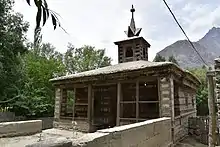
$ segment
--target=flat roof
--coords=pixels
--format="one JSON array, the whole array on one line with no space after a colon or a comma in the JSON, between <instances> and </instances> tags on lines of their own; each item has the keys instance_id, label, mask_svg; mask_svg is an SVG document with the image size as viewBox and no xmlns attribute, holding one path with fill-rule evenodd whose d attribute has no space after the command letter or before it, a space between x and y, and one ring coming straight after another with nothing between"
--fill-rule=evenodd
<instances>
[{"instance_id":1,"label":"flat roof","mask_svg":"<svg viewBox=\"0 0 220 147\"><path fill-rule=\"evenodd\" d=\"M171 65L175 67L181 71L189 74L198 82L200 81L194 76L192 74L182 70L181 68L171 62L153 62L141 60L137 61L134 61L130 62L120 63L118 64L92 70L87 71L74 74L72 74L55 78L49 80L52 82L61 81L71 79L87 77L103 75L107 75L116 73L133 71L140 70L157 67L161 67Z\"/></svg>"}]
</instances>

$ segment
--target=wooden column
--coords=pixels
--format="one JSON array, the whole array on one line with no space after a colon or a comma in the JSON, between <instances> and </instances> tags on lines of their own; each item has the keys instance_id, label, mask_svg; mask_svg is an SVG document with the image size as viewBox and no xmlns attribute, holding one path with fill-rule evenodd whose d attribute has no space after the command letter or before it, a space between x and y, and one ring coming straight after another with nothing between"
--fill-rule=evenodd
<instances>
[{"instance_id":1,"label":"wooden column","mask_svg":"<svg viewBox=\"0 0 220 147\"><path fill-rule=\"evenodd\" d=\"M139 116L139 81L137 81L136 84L136 122L138 122Z\"/></svg>"},{"instance_id":2,"label":"wooden column","mask_svg":"<svg viewBox=\"0 0 220 147\"><path fill-rule=\"evenodd\" d=\"M209 115L209 130L208 141L209 147L215 147L216 139L216 118L215 105L215 101L214 96L215 98L214 91L214 82L213 78L214 76L214 72L211 72L211 71L207 73L208 85L208 99Z\"/></svg>"},{"instance_id":3,"label":"wooden column","mask_svg":"<svg viewBox=\"0 0 220 147\"><path fill-rule=\"evenodd\" d=\"M174 134L175 134L174 130L175 132L174 128L175 124L175 120L174 107L174 81L172 76L171 75L169 79L170 89L170 99L171 113L171 120L172 132L171 130L172 140L174 144L175 139L174 136L175 138Z\"/></svg>"},{"instance_id":4,"label":"wooden column","mask_svg":"<svg viewBox=\"0 0 220 147\"><path fill-rule=\"evenodd\" d=\"M61 93L61 89L57 87L55 91L55 104L54 117L54 121L59 121L60 117L61 109L61 95L62 97Z\"/></svg>"},{"instance_id":5,"label":"wooden column","mask_svg":"<svg viewBox=\"0 0 220 147\"><path fill-rule=\"evenodd\" d=\"M89 124L89 133L91 131L92 127L92 107L93 109L92 104L92 86L90 83L88 86L88 105L87 116Z\"/></svg>"},{"instance_id":6,"label":"wooden column","mask_svg":"<svg viewBox=\"0 0 220 147\"><path fill-rule=\"evenodd\" d=\"M159 108L159 117L162 117L162 114L161 109L162 111L161 106L162 106L161 103L162 103L161 100L161 83L160 78L161 77L157 78L157 84L158 90L158 94Z\"/></svg>"},{"instance_id":7,"label":"wooden column","mask_svg":"<svg viewBox=\"0 0 220 147\"><path fill-rule=\"evenodd\" d=\"M119 126L120 124L120 108L121 94L121 84L122 83L118 82L117 87L117 112L116 125Z\"/></svg>"},{"instance_id":8,"label":"wooden column","mask_svg":"<svg viewBox=\"0 0 220 147\"><path fill-rule=\"evenodd\" d=\"M61 89L61 116L65 116L66 115L67 107L67 90L65 89Z\"/></svg>"},{"instance_id":9,"label":"wooden column","mask_svg":"<svg viewBox=\"0 0 220 147\"><path fill-rule=\"evenodd\" d=\"M74 92L73 101L73 116L72 120L74 121L75 120L74 116L75 118L75 110L76 96L76 88L74 88Z\"/></svg>"}]
</instances>

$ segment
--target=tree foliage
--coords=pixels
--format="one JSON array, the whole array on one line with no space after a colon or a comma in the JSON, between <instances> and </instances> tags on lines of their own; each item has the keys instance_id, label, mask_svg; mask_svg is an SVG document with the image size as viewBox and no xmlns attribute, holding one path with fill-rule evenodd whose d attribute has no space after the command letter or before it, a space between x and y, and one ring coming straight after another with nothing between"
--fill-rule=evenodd
<instances>
[{"instance_id":1,"label":"tree foliage","mask_svg":"<svg viewBox=\"0 0 220 147\"><path fill-rule=\"evenodd\" d=\"M55 51L55 49L52 45L48 44L44 44L39 48L31 48L28 53L24 55L23 60L23 81L24 85L20 89L20 93L19 99L15 101L10 105L13 109L13 111L19 113L16 115L37 116L49 116L53 115L54 105L54 93L52 85L49 81L51 78L63 75L65 74L65 67L62 62L62 58L59 57L59 53Z\"/></svg>"},{"instance_id":2,"label":"tree foliage","mask_svg":"<svg viewBox=\"0 0 220 147\"><path fill-rule=\"evenodd\" d=\"M12 0L0 0L0 75L1 79L0 86L0 105L4 105L1 101L6 101L9 99L16 98L16 97L18 93L18 88L21 84L21 80L22 74L20 70L19 71L20 60L20 56L26 52L27 50L26 46L24 44L26 40L25 35L28 29L28 23L24 22L23 19L22 15L18 13L13 13L12 8L12 7L14 3Z\"/></svg>"},{"instance_id":3,"label":"tree foliage","mask_svg":"<svg viewBox=\"0 0 220 147\"><path fill-rule=\"evenodd\" d=\"M158 53L154 59L154 62L165 62L166 61L165 57L163 57L160 55Z\"/></svg>"},{"instance_id":4,"label":"tree foliage","mask_svg":"<svg viewBox=\"0 0 220 147\"><path fill-rule=\"evenodd\" d=\"M157 54L154 59L153 61L156 62L164 62L168 61L173 63L177 65L179 65L178 62L173 55L169 56L168 60L165 60L167 59L159 54Z\"/></svg>"},{"instance_id":5,"label":"tree foliage","mask_svg":"<svg viewBox=\"0 0 220 147\"><path fill-rule=\"evenodd\" d=\"M15 101L10 102L10 106L14 112L17 112L17 115L36 116L52 116L54 109L54 93L52 83L49 82L49 79L66 74L67 70L70 73L74 73L102 67L110 64L111 59L104 55L104 50L95 50L95 48L90 46L85 46L81 48L76 49L70 46L66 53L62 54L56 51L54 47L50 43L45 44L41 44L39 48L35 48L32 44L28 52L22 59L23 83L24 85L19 89L20 93L19 98Z\"/></svg>"},{"instance_id":6,"label":"tree foliage","mask_svg":"<svg viewBox=\"0 0 220 147\"><path fill-rule=\"evenodd\" d=\"M70 44L68 45L68 49L64 56L64 61L67 68L67 72L70 73L74 73L86 71L90 70L95 69L106 66L111 65L111 58L105 56L105 50L103 49L95 49L95 47L90 46L86 45L80 48L74 48L74 46Z\"/></svg>"},{"instance_id":7,"label":"tree foliage","mask_svg":"<svg viewBox=\"0 0 220 147\"><path fill-rule=\"evenodd\" d=\"M208 115L208 91L206 77L207 69L205 68L191 68L193 69L188 69L191 73L195 75L200 81L201 83L197 92L196 100L197 104L197 115L203 116Z\"/></svg>"},{"instance_id":8,"label":"tree foliage","mask_svg":"<svg viewBox=\"0 0 220 147\"><path fill-rule=\"evenodd\" d=\"M178 62L173 55L169 57L168 61L176 64L177 65L179 65Z\"/></svg>"}]
</instances>

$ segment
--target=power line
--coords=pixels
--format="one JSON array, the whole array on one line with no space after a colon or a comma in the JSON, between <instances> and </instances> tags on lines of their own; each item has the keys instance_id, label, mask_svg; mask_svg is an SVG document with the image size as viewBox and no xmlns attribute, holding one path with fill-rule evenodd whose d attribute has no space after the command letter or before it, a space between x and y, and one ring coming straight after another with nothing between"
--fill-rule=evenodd
<instances>
[{"instance_id":1,"label":"power line","mask_svg":"<svg viewBox=\"0 0 220 147\"><path fill-rule=\"evenodd\" d=\"M176 18L174 14L167 3L166 2L165 0L163 0L163 1L167 7L174 19L179 27L182 31L185 36L192 47L196 52L199 56L204 64L207 66L208 66L208 65L202 57L198 51L190 40L189 38L180 24Z\"/></svg>"}]
</instances>

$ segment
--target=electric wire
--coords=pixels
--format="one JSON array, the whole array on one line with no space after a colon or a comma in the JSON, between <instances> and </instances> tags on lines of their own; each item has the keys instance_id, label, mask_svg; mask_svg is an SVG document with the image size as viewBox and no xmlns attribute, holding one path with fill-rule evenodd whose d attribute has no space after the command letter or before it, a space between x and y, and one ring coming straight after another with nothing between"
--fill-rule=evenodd
<instances>
[{"instance_id":1,"label":"electric wire","mask_svg":"<svg viewBox=\"0 0 220 147\"><path fill-rule=\"evenodd\" d=\"M178 21L175 16L171 9L165 0L163 0L163 1L167 7L174 19L179 27L182 31L185 36L190 44L194 50L198 55L202 61L207 67L208 65L198 51L190 40L183 28Z\"/></svg>"}]
</instances>

